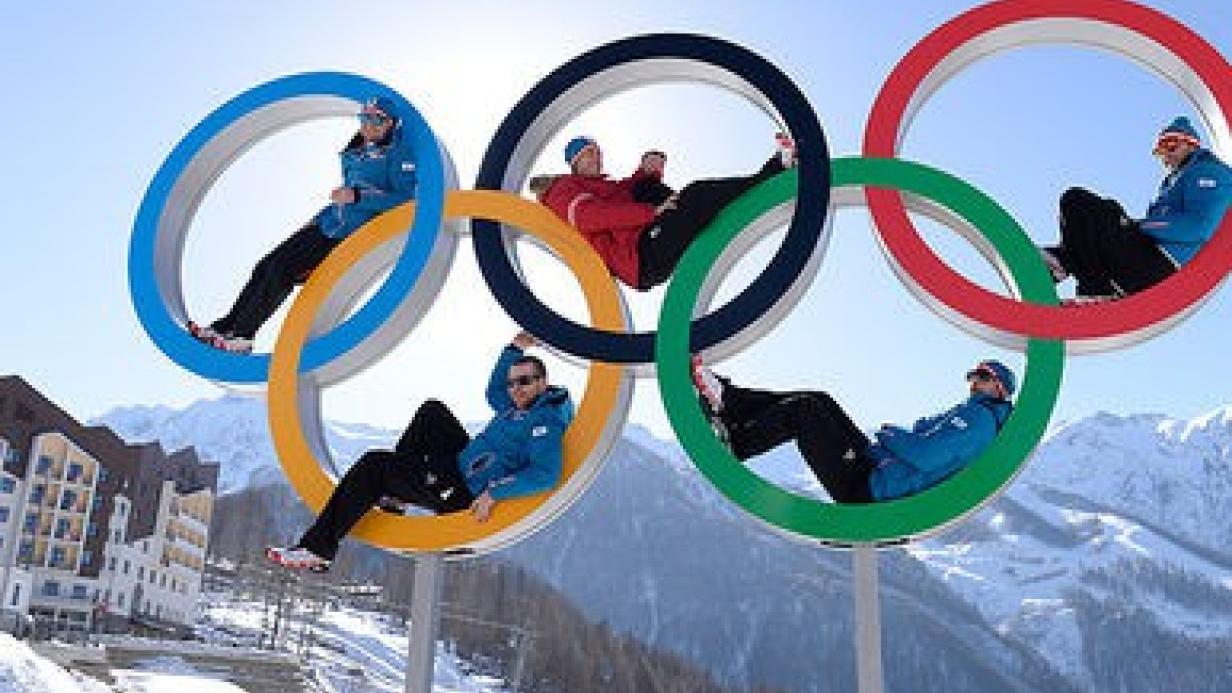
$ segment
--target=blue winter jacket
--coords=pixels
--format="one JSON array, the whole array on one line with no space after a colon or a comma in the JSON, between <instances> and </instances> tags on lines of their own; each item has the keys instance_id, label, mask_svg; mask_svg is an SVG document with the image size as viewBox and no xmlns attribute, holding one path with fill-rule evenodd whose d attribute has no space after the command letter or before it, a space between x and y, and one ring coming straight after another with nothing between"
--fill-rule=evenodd
<instances>
[{"instance_id":1,"label":"blue winter jacket","mask_svg":"<svg viewBox=\"0 0 1232 693\"><path fill-rule=\"evenodd\" d=\"M1191 259L1214 232L1232 199L1232 170L1207 149L1198 149L1191 154L1178 170L1167 176L1161 184L1158 196L1148 209L1147 215L1140 223L1141 230L1150 236L1180 265Z\"/></svg>"},{"instance_id":2,"label":"blue winter jacket","mask_svg":"<svg viewBox=\"0 0 1232 693\"><path fill-rule=\"evenodd\" d=\"M477 497L486 490L497 500L539 493L551 489L559 479L562 468L562 440L564 432L573 417L574 408L567 389L551 386L526 410L516 409L506 387L509 368L524 353L519 349L508 345L500 355L491 374L487 391L487 400L497 414L458 456L459 467L471 492Z\"/></svg>"},{"instance_id":3,"label":"blue winter jacket","mask_svg":"<svg viewBox=\"0 0 1232 693\"><path fill-rule=\"evenodd\" d=\"M910 430L888 425L875 433L876 441L870 447L868 456L879 463L870 478L870 490L874 500L886 500L908 496L930 487L964 467L983 451L995 438L1000 426L1012 412L1012 405L1007 401L977 393L946 412L918 420Z\"/></svg>"},{"instance_id":4,"label":"blue winter jacket","mask_svg":"<svg viewBox=\"0 0 1232 693\"><path fill-rule=\"evenodd\" d=\"M319 211L315 219L324 235L333 238L344 238L374 217L415 197L417 175L413 152L403 137L402 127L398 126L393 129L385 140L367 145L358 134L339 155L344 186L352 188L357 197L355 202L348 204L331 203Z\"/></svg>"}]
</instances>

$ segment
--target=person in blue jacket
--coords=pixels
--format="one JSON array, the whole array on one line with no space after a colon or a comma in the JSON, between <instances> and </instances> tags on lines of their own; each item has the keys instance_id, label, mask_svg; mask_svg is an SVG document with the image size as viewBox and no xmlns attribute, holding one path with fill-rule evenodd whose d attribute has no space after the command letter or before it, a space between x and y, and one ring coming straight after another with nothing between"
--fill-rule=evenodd
<instances>
[{"instance_id":1,"label":"person in blue jacket","mask_svg":"<svg viewBox=\"0 0 1232 693\"><path fill-rule=\"evenodd\" d=\"M1216 230L1232 198L1232 170L1201 144L1198 133L1186 117L1178 117L1161 130L1153 151L1168 171L1144 219L1131 220L1119 203L1078 187L1065 191L1060 202L1060 244L1040 250L1057 283L1072 275L1077 282L1075 303L1102 302L1142 291L1167 278L1189 261Z\"/></svg>"},{"instance_id":2,"label":"person in blue jacket","mask_svg":"<svg viewBox=\"0 0 1232 693\"><path fill-rule=\"evenodd\" d=\"M476 521L485 523L502 500L546 492L558 482L562 468L562 438L575 412L568 390L548 383L546 368L540 359L524 351L538 343L529 333L521 332L503 349L491 373L486 395L495 415L473 440L444 403L429 399L420 406L393 450L369 450L346 472L314 523L293 547L267 549L269 559L286 567L327 571L344 536L363 515L387 496L440 514L469 510Z\"/></svg>"},{"instance_id":3,"label":"person in blue jacket","mask_svg":"<svg viewBox=\"0 0 1232 693\"><path fill-rule=\"evenodd\" d=\"M1012 411L1016 380L1013 371L997 360L984 360L965 375L970 384L968 398L940 414L919 419L910 429L887 424L875 432L872 440L858 427L828 393L817 391L774 392L739 387L710 371L695 357L693 364L693 378L702 406L718 434L742 462L794 439L804 460L835 503L868 503L906 497L929 488L965 467L989 446Z\"/></svg>"},{"instance_id":4,"label":"person in blue jacket","mask_svg":"<svg viewBox=\"0 0 1232 693\"><path fill-rule=\"evenodd\" d=\"M188 331L199 340L221 349L242 353L250 353L256 332L288 297L295 285L302 283L341 241L373 217L414 198L417 181L415 158L408 140L404 138L394 102L386 96L378 96L367 101L358 115L360 128L340 154L343 184L330 192L330 202L306 224L259 261L228 313L206 327L189 321Z\"/></svg>"}]
</instances>

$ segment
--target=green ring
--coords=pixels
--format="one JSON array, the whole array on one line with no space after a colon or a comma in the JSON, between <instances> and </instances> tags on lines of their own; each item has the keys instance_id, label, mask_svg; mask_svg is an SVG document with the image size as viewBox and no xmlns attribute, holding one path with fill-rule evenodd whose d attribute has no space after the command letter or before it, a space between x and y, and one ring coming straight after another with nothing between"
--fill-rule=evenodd
<instances>
[{"instance_id":1,"label":"green ring","mask_svg":"<svg viewBox=\"0 0 1232 693\"><path fill-rule=\"evenodd\" d=\"M863 505L827 503L785 491L751 472L716 438L702 412L689 375L689 325L701 285L723 249L756 218L793 198L798 183L794 169L767 181L732 203L690 247L678 267L663 300L656 343L656 367L661 396L672 426L682 446L699 469L724 496L757 517L787 532L839 545L896 544L931 533L966 516L1000 493L1018 472L1045 431L1060 390L1064 361L1064 341L1029 338L1026 353L1026 374L1015 410L991 446L959 473L936 486L906 498ZM1055 288L1033 244L1014 219L989 197L955 176L905 160L849 157L832 161L833 187L864 185L910 192L947 208L978 228L1006 263L1025 301L1048 305L1058 304Z\"/></svg>"}]
</instances>

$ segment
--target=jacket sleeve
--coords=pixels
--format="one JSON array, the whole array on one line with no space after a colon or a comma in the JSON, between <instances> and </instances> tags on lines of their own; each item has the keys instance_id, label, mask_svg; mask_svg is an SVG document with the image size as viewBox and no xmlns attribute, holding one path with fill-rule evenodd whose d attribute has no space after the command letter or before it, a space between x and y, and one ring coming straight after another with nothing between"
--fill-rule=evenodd
<instances>
[{"instance_id":1,"label":"jacket sleeve","mask_svg":"<svg viewBox=\"0 0 1232 693\"><path fill-rule=\"evenodd\" d=\"M648 172L639 167L627 177L617 182L621 188L628 191L632 191L633 187L640 181L647 178L661 179L660 175Z\"/></svg>"},{"instance_id":2,"label":"jacket sleeve","mask_svg":"<svg viewBox=\"0 0 1232 693\"><path fill-rule=\"evenodd\" d=\"M533 424L527 451L529 463L525 468L515 473L494 481L488 489L494 499L499 500L535 494L551 489L558 482L562 469L564 424L558 420L553 419L547 422L540 420Z\"/></svg>"},{"instance_id":3,"label":"jacket sleeve","mask_svg":"<svg viewBox=\"0 0 1232 693\"><path fill-rule=\"evenodd\" d=\"M391 187L387 190L371 186L361 186L356 188L357 199L353 204L357 210L378 214L414 199L417 185L417 170L413 155L409 147L404 144L400 144L391 148L388 155L389 176Z\"/></svg>"},{"instance_id":4,"label":"jacket sleeve","mask_svg":"<svg viewBox=\"0 0 1232 693\"><path fill-rule=\"evenodd\" d=\"M880 442L901 461L911 465L933 478L939 478L952 472L969 461L985 449L996 437L996 423L991 412L986 407L973 403L968 403L953 411L944 424L934 429L928 436L912 431L902 431L894 435L879 437Z\"/></svg>"},{"instance_id":5,"label":"jacket sleeve","mask_svg":"<svg viewBox=\"0 0 1232 693\"><path fill-rule=\"evenodd\" d=\"M509 369L517 359L523 355L523 351L512 345L507 345L502 351L497 360L491 373L486 391L486 398L489 404L495 412L500 413L515 405L508 392L507 381Z\"/></svg>"},{"instance_id":6,"label":"jacket sleeve","mask_svg":"<svg viewBox=\"0 0 1232 693\"><path fill-rule=\"evenodd\" d=\"M563 176L544 195L543 203L555 212L557 216L585 235L610 233L644 226L654 220L655 214L653 205L626 201L612 201L599 199L575 183L570 176Z\"/></svg>"},{"instance_id":7,"label":"jacket sleeve","mask_svg":"<svg viewBox=\"0 0 1232 693\"><path fill-rule=\"evenodd\" d=\"M943 413L931 416L923 417L919 419L915 422L910 430L915 433L922 433L938 423L941 419L945 417L948 412L943 412Z\"/></svg>"},{"instance_id":8,"label":"jacket sleeve","mask_svg":"<svg viewBox=\"0 0 1232 693\"><path fill-rule=\"evenodd\" d=\"M1207 240L1222 218L1232 197L1232 178L1223 171L1208 167L1191 172L1183 184L1181 210L1169 210L1167 214L1150 215L1140 223L1141 230L1157 241L1164 242L1199 244Z\"/></svg>"}]
</instances>

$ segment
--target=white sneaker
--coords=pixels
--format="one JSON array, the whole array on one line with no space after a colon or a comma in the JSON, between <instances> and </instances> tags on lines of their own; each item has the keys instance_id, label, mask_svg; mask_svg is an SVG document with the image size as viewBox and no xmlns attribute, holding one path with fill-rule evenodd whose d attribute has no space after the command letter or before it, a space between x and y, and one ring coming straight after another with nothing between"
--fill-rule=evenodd
<instances>
[{"instance_id":1,"label":"white sneaker","mask_svg":"<svg viewBox=\"0 0 1232 693\"><path fill-rule=\"evenodd\" d=\"M225 336L218 339L217 347L232 353L247 355L253 351L253 340L232 336Z\"/></svg>"},{"instance_id":2,"label":"white sneaker","mask_svg":"<svg viewBox=\"0 0 1232 693\"><path fill-rule=\"evenodd\" d=\"M776 145L781 162L785 169L790 169L795 167L796 163L796 145L793 139L787 134L783 132L777 132L775 136Z\"/></svg>"},{"instance_id":3,"label":"white sneaker","mask_svg":"<svg viewBox=\"0 0 1232 693\"><path fill-rule=\"evenodd\" d=\"M690 363L691 376L696 390L709 406L710 411L716 414L722 411L723 405L722 394L724 385L703 362L699 355L692 355Z\"/></svg>"},{"instance_id":4,"label":"white sneaker","mask_svg":"<svg viewBox=\"0 0 1232 693\"><path fill-rule=\"evenodd\" d=\"M327 572L332 562L323 558L306 549L299 547L284 548L280 547L268 547L265 554L269 560L281 566L289 569L306 570L313 572Z\"/></svg>"},{"instance_id":5,"label":"white sneaker","mask_svg":"<svg viewBox=\"0 0 1232 693\"><path fill-rule=\"evenodd\" d=\"M1062 299L1060 304L1064 307L1079 307L1103 304L1113 302L1119 299L1119 296L1109 295L1088 295L1084 296L1077 296L1070 298Z\"/></svg>"},{"instance_id":6,"label":"white sneaker","mask_svg":"<svg viewBox=\"0 0 1232 693\"><path fill-rule=\"evenodd\" d=\"M1039 250L1041 257L1049 270L1055 283L1060 283L1070 276L1068 272L1062 264L1057 256L1051 249L1044 247L1040 247Z\"/></svg>"},{"instance_id":7,"label":"white sneaker","mask_svg":"<svg viewBox=\"0 0 1232 693\"><path fill-rule=\"evenodd\" d=\"M215 346L216 341L221 339L222 335L220 334L210 326L206 325L200 325L190 320L187 324L187 330L192 337L208 345Z\"/></svg>"}]
</instances>

